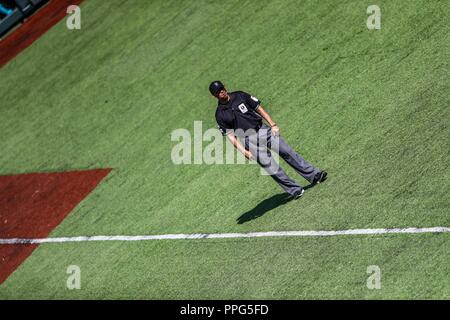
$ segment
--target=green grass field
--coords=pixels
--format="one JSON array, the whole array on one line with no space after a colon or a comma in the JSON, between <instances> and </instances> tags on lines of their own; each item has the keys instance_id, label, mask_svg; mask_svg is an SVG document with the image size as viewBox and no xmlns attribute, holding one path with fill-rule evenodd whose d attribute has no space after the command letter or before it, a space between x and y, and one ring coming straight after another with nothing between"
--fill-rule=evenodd
<instances>
[{"instance_id":1,"label":"green grass field","mask_svg":"<svg viewBox=\"0 0 450 320\"><path fill-rule=\"evenodd\" d=\"M142 235L176 233L218 233L265 231L450 226L450 28L448 23L449 1L278 1L115 1L87 0L81 5L82 30L70 32L62 21L0 71L0 174L5 174L113 167L111 174L66 219L50 236L107 235ZM450 234L440 234L332 237L328 238L283 238L51 244L42 244L0 288L0 299L22 298L57 299L129 298L148 299L334 299L450 298ZM282 204L258 217L238 224L239 217L259 205L276 207L281 189L255 165L174 165L171 160L171 132L179 127L192 130L194 121L203 121L203 129L215 127L215 101L206 90L210 80L220 79L232 90L245 90L257 96L279 126L285 139L309 161L330 173L326 183L308 190L302 199ZM368 265L379 265L382 273L382 289L370 291L366 286ZM372 4L381 6L382 30L368 30L366 8ZM68 290L66 269L70 264L81 267L82 290ZM281 167L303 184L307 183L283 162Z\"/></svg>"}]
</instances>

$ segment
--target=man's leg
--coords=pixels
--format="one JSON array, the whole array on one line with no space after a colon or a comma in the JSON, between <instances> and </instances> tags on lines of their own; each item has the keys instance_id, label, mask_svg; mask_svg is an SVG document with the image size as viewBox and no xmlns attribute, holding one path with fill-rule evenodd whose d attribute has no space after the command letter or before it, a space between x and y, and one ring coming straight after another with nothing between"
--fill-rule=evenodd
<instances>
[{"instance_id":1,"label":"man's leg","mask_svg":"<svg viewBox=\"0 0 450 320\"><path fill-rule=\"evenodd\" d=\"M264 168L267 173L280 185L283 190L293 196L302 192L303 188L294 180L288 177L285 172L273 158L270 151L267 147L267 143L261 143L262 141L266 141L268 135L264 136L259 135L258 139L260 143L259 144L253 139L245 139L245 146L253 155L260 166Z\"/></svg>"},{"instance_id":2,"label":"man's leg","mask_svg":"<svg viewBox=\"0 0 450 320\"><path fill-rule=\"evenodd\" d=\"M279 136L277 137L271 137L271 149L275 151L293 168L303 177L311 183L313 183L316 175L322 171L316 168L307 161L301 156L292 149L284 140L284 139Z\"/></svg>"}]
</instances>

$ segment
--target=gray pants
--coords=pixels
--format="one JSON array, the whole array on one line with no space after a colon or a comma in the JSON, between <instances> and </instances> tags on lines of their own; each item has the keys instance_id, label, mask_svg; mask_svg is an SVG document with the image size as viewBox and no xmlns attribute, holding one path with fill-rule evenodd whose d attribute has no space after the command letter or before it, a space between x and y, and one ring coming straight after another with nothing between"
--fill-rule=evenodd
<instances>
[{"instance_id":1,"label":"gray pants","mask_svg":"<svg viewBox=\"0 0 450 320\"><path fill-rule=\"evenodd\" d=\"M312 184L315 175L321 171L313 166L297 153L279 136L276 137L272 136L271 128L264 124L263 124L259 131L252 135L245 137L245 148L251 152L260 166L264 168L269 175L288 193L292 195L303 188L294 180L288 177L284 170L281 168L272 155L271 151L277 152L293 169Z\"/></svg>"}]
</instances>

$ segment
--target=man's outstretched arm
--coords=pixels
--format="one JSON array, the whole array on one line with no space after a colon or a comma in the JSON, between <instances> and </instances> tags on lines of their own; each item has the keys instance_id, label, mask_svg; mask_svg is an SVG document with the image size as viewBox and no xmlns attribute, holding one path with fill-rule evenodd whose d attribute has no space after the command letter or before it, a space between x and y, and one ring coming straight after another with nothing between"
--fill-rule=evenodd
<instances>
[{"instance_id":1,"label":"man's outstretched arm","mask_svg":"<svg viewBox=\"0 0 450 320\"><path fill-rule=\"evenodd\" d=\"M233 133L229 133L228 135L227 133L227 137L236 149L238 149L247 159L252 160L254 159L253 156L250 151L246 150L239 140Z\"/></svg>"},{"instance_id":2,"label":"man's outstretched arm","mask_svg":"<svg viewBox=\"0 0 450 320\"><path fill-rule=\"evenodd\" d=\"M259 105L259 106L256 110L267 122L271 128L274 135L278 135L279 133L279 129L275 122L272 119L269 114L265 111L261 105Z\"/></svg>"}]
</instances>

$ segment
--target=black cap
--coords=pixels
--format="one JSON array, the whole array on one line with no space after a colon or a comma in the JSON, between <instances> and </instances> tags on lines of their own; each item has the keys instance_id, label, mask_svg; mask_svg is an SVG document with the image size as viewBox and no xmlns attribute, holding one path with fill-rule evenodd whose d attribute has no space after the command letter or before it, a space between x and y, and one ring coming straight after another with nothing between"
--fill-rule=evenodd
<instances>
[{"instance_id":1,"label":"black cap","mask_svg":"<svg viewBox=\"0 0 450 320\"><path fill-rule=\"evenodd\" d=\"M222 82L217 80L215 81L213 81L209 86L209 90L212 95L216 95L219 91L225 88Z\"/></svg>"}]
</instances>

